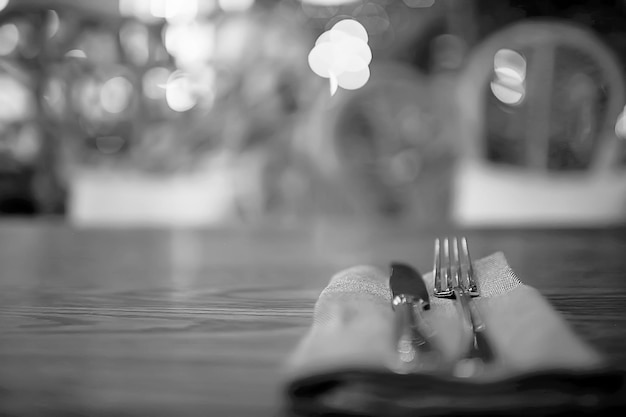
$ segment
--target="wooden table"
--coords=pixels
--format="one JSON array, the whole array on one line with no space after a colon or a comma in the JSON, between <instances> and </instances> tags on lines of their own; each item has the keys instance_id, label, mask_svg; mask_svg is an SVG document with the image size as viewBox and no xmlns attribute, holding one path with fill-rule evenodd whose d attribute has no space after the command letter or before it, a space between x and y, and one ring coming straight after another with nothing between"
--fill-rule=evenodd
<instances>
[{"instance_id":1,"label":"wooden table","mask_svg":"<svg viewBox=\"0 0 626 417\"><path fill-rule=\"evenodd\" d=\"M333 273L354 264L369 263L383 267L392 259L409 261L423 270L430 268L433 237L451 231L349 222L321 222L290 227L217 228L213 230L75 229L58 222L0 222L0 416L180 416L273 415L281 410L281 365L309 326L315 299ZM467 231L476 259L501 249L523 281L541 290L582 336L621 367L626 367L626 230L540 231Z\"/></svg>"}]
</instances>

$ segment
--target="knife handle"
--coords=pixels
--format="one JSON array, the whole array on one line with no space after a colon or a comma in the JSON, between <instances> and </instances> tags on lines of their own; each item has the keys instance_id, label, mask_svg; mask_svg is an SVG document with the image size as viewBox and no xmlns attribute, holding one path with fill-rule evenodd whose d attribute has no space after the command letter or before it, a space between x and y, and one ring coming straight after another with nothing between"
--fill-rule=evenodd
<instances>
[{"instance_id":1,"label":"knife handle","mask_svg":"<svg viewBox=\"0 0 626 417\"><path fill-rule=\"evenodd\" d=\"M396 348L400 362L416 368L429 368L435 365L431 357L434 352L432 345L420 329L422 319L420 313L416 311L413 302L406 297L401 295L394 298Z\"/></svg>"}]
</instances>

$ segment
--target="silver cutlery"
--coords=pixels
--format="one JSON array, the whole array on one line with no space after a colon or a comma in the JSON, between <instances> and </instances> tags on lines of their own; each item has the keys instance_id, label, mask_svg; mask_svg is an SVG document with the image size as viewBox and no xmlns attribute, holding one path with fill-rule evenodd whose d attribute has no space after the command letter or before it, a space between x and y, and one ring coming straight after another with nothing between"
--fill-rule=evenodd
<instances>
[{"instance_id":1,"label":"silver cutlery","mask_svg":"<svg viewBox=\"0 0 626 417\"><path fill-rule=\"evenodd\" d=\"M472 339L462 356L462 360L474 360L483 363L492 363L495 359L495 352L485 333L486 327L479 309L471 298L480 296L475 279L467 240L464 236L459 241L455 236L451 241L445 237L441 246L439 238L435 240L434 270L433 268L434 282L433 295L437 297L450 298L455 298L460 305L464 321L471 331Z\"/></svg>"},{"instance_id":2,"label":"silver cutlery","mask_svg":"<svg viewBox=\"0 0 626 417\"><path fill-rule=\"evenodd\" d=\"M424 320L422 312L430 308L428 291L420 273L411 266L400 263L392 263L389 283L392 293L392 306L395 313L395 342L399 361L397 370L403 372L425 371L434 370L439 366L439 353L431 343L432 332Z\"/></svg>"}]
</instances>

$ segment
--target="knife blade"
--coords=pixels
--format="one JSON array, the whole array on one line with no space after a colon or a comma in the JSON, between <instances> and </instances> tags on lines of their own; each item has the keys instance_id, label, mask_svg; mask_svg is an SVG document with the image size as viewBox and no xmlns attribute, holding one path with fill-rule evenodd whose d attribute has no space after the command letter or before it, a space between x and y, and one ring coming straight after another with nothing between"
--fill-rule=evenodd
<instances>
[{"instance_id":1,"label":"knife blade","mask_svg":"<svg viewBox=\"0 0 626 417\"><path fill-rule=\"evenodd\" d=\"M430 309L429 293L422 276L418 270L407 264L396 262L392 262L391 267L390 286L394 297L401 294L410 295L419 306L424 310Z\"/></svg>"},{"instance_id":2,"label":"knife blade","mask_svg":"<svg viewBox=\"0 0 626 417\"><path fill-rule=\"evenodd\" d=\"M392 262L389 283L392 294L392 307L394 311L395 330L394 337L399 361L397 369L401 372L428 371L436 369L438 365L438 355L430 339L432 334L422 315L423 311L430 308L429 295L427 288L419 271L407 264L396 262Z\"/></svg>"}]
</instances>

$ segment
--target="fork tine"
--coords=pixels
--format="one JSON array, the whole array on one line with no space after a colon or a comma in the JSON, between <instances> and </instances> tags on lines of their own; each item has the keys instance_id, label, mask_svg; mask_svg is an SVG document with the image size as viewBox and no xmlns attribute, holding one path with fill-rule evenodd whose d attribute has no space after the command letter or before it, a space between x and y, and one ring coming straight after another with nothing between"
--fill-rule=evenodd
<instances>
[{"instance_id":1,"label":"fork tine","mask_svg":"<svg viewBox=\"0 0 626 417\"><path fill-rule=\"evenodd\" d=\"M445 237L443 239L437 238L435 240L433 270L434 279L433 288L433 295L437 297L448 298L454 298L454 274L456 270L452 264L452 249L449 238Z\"/></svg>"},{"instance_id":2,"label":"fork tine","mask_svg":"<svg viewBox=\"0 0 626 417\"><path fill-rule=\"evenodd\" d=\"M479 293L475 279L474 274L471 257L469 251L467 239L464 237L461 239L464 255L467 261L467 270L468 290L472 296L478 296Z\"/></svg>"},{"instance_id":3,"label":"fork tine","mask_svg":"<svg viewBox=\"0 0 626 417\"><path fill-rule=\"evenodd\" d=\"M450 249L449 239L446 237L443 244L444 248L445 273L445 278L447 290L451 290L454 285L452 274L451 262Z\"/></svg>"},{"instance_id":4,"label":"fork tine","mask_svg":"<svg viewBox=\"0 0 626 417\"><path fill-rule=\"evenodd\" d=\"M452 241L453 259L451 262L454 273L454 281L453 285L463 287L462 277L461 270L461 262L460 258L459 253L458 241L456 237L453 237Z\"/></svg>"},{"instance_id":5,"label":"fork tine","mask_svg":"<svg viewBox=\"0 0 626 417\"><path fill-rule=\"evenodd\" d=\"M442 287L441 278L441 270L440 247L440 242L439 238L435 238L434 255L433 269L434 283L434 293L436 294L440 291L446 290Z\"/></svg>"}]
</instances>

